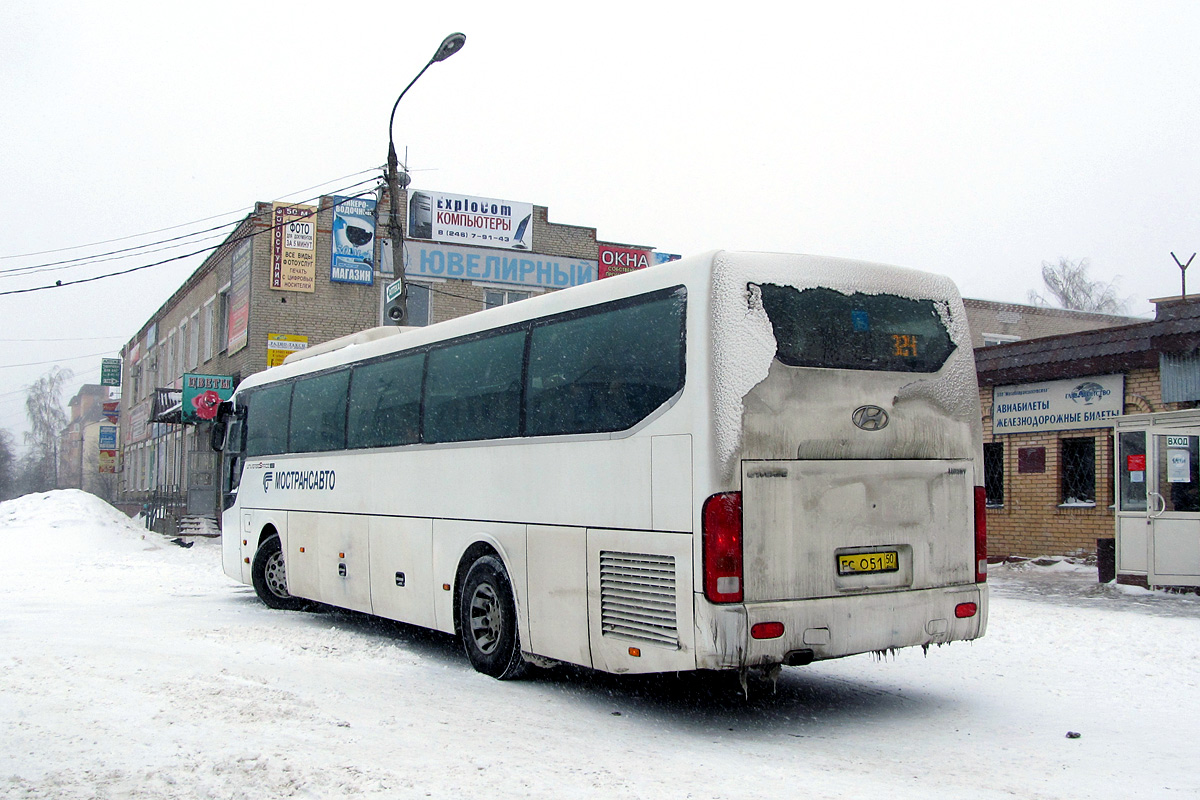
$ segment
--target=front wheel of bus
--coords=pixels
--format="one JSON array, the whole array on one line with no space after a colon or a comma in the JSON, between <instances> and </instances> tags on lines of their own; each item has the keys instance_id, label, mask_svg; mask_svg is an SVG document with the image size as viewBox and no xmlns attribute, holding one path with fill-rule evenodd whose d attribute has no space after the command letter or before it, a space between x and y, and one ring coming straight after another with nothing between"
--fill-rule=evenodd
<instances>
[{"instance_id":1,"label":"front wheel of bus","mask_svg":"<svg viewBox=\"0 0 1200 800\"><path fill-rule=\"evenodd\" d=\"M502 680L519 678L526 670L527 665L521 654L515 605L509 579L502 563L497 557L489 555L480 558L473 563L465 578L459 605L459 625L467 657L477 671Z\"/></svg>"},{"instance_id":2,"label":"front wheel of bus","mask_svg":"<svg viewBox=\"0 0 1200 800\"><path fill-rule=\"evenodd\" d=\"M308 606L307 601L291 596L287 590L286 568L278 535L272 535L262 542L255 555L252 566L252 578L256 594L270 608L286 610L303 610Z\"/></svg>"}]
</instances>

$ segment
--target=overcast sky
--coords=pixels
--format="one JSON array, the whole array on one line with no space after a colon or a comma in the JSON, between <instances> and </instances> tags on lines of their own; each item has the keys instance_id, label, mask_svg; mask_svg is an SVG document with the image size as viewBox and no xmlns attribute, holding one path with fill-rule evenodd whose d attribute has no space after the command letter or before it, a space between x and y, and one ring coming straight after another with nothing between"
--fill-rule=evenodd
<instances>
[{"instance_id":1,"label":"overcast sky","mask_svg":"<svg viewBox=\"0 0 1200 800\"><path fill-rule=\"evenodd\" d=\"M46 1L7 9L0 31L0 293L126 269L204 246L36 274L2 272L166 238L234 219L258 200L300 200L371 178L386 157L388 116L395 98L451 31L467 34L464 50L430 69L400 104L394 134L418 187L548 205L551 222L595 227L602 240L641 244L684 255L719 247L842 255L949 274L966 297L1025 302L1045 260L1089 258L1094 280L1116 281L1133 314L1150 315L1148 298L1179 294L1180 274L1171 257L1200 250L1198 133L1200 4L1190 2L966 3L746 3L661 11L657 3L320 3L95 3ZM118 350L200 262L193 258L92 283L0 298L0 428L24 431L23 389L58 362L76 371L78 384L99 381L100 358ZM87 249L47 252L155 231L162 232Z\"/></svg>"}]
</instances>

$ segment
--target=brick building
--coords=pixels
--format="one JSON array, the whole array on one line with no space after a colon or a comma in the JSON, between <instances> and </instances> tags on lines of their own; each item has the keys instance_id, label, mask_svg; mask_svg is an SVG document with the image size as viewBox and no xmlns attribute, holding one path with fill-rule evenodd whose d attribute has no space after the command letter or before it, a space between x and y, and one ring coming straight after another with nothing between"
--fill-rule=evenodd
<instances>
[{"instance_id":1,"label":"brick building","mask_svg":"<svg viewBox=\"0 0 1200 800\"><path fill-rule=\"evenodd\" d=\"M1146 455L1118 461L1113 426L1128 415L1172 412L1200 407L1200 297L1157 300L1156 320L975 349L983 418L990 554L1031 556L1093 552L1099 539L1113 538L1117 513L1115 487L1120 477L1115 471L1146 463ZM1130 568L1118 577L1129 582L1145 582L1144 571ZM1200 560L1200 514L1196 514L1195 549ZM1193 450L1200 437L1192 437Z\"/></svg>"},{"instance_id":2,"label":"brick building","mask_svg":"<svg viewBox=\"0 0 1200 800\"><path fill-rule=\"evenodd\" d=\"M1145 321L1138 318L1090 312L963 298L974 347L989 346L1050 336L1133 324Z\"/></svg>"},{"instance_id":3,"label":"brick building","mask_svg":"<svg viewBox=\"0 0 1200 800\"><path fill-rule=\"evenodd\" d=\"M385 320L387 286L393 282L390 243L375 234L386 231L386 219L375 219L375 208L388 209L386 193L381 199L322 197L316 206L260 203L140 328L122 349L120 504L128 513L143 508L162 518L165 527L184 515L214 515L218 462L208 443L209 429L196 396L210 390L223 397L244 377L281 362L288 353L379 325ZM410 325L425 325L602 277L602 253L654 255L649 248L598 242L595 228L552 223L546 207L463 195L412 192L414 203L404 249L408 277ZM409 216L409 192L400 196L401 215ZM446 224L436 231L429 226L435 210L440 225L444 208Z\"/></svg>"}]
</instances>

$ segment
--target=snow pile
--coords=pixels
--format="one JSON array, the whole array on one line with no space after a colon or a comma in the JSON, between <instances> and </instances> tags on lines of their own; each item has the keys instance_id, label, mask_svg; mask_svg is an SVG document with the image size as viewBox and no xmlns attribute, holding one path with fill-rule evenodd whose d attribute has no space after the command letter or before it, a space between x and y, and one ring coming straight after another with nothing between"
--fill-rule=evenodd
<instances>
[{"instance_id":1,"label":"snow pile","mask_svg":"<svg viewBox=\"0 0 1200 800\"><path fill-rule=\"evenodd\" d=\"M127 548L134 545L136 549L159 548L158 537L152 534L115 508L94 495L77 489L66 489L26 495L0 504L0 536L20 534L42 537L48 535L61 546L76 549L84 542L96 543L102 540Z\"/></svg>"},{"instance_id":2,"label":"snow pile","mask_svg":"<svg viewBox=\"0 0 1200 800\"><path fill-rule=\"evenodd\" d=\"M124 514L94 495L74 488L26 495L0 504L0 526L7 528L11 526L61 527L66 526L85 525L90 528L121 529L140 535L143 531Z\"/></svg>"}]
</instances>

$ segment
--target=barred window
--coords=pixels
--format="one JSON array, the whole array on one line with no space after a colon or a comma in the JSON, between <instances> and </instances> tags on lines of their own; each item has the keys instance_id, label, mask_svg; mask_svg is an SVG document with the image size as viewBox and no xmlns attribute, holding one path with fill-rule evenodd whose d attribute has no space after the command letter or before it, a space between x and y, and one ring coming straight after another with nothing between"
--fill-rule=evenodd
<instances>
[{"instance_id":1,"label":"barred window","mask_svg":"<svg viewBox=\"0 0 1200 800\"><path fill-rule=\"evenodd\" d=\"M1004 503L1004 446L1002 442L984 443L984 472L986 503L987 507L1001 507Z\"/></svg>"},{"instance_id":2,"label":"barred window","mask_svg":"<svg viewBox=\"0 0 1200 800\"><path fill-rule=\"evenodd\" d=\"M1095 505L1095 467L1096 461L1095 438L1080 438L1062 439L1060 443L1060 462L1062 505Z\"/></svg>"}]
</instances>

